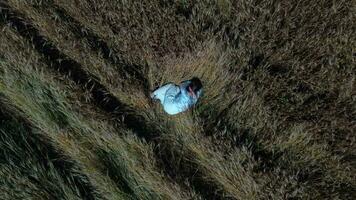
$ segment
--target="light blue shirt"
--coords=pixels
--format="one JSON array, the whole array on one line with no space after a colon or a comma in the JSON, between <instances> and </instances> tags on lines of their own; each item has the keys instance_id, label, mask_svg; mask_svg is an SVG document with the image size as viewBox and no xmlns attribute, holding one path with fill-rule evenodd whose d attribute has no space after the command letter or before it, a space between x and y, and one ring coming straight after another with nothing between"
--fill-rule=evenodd
<instances>
[{"instance_id":1,"label":"light blue shirt","mask_svg":"<svg viewBox=\"0 0 356 200\"><path fill-rule=\"evenodd\" d=\"M198 100L201 95L202 90L199 90L196 95L197 97L195 98L190 95L186 89L186 87L190 84L190 80L182 82L179 86L178 86L172 83L167 84L161 87L154 91L151 95L151 97L155 99L159 99L165 111L166 112L171 115L174 115L179 113L185 111L196 104Z\"/></svg>"}]
</instances>

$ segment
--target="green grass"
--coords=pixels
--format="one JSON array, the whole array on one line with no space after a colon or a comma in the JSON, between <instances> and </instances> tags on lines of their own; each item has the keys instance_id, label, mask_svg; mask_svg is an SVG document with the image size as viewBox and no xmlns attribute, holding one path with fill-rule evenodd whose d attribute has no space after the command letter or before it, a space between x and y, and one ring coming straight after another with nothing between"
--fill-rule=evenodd
<instances>
[{"instance_id":1,"label":"green grass","mask_svg":"<svg viewBox=\"0 0 356 200\"><path fill-rule=\"evenodd\" d=\"M71 179L73 178L74 174L66 174L66 177L63 177L60 171L53 166L55 165L46 151L46 147L34 139L35 138L36 130L31 131L26 128L22 122L16 120L14 116L5 116L5 113L2 113L0 131L2 143L1 144L1 163L2 163L0 172L1 180L1 199L28 199L29 197L32 199L48 199L52 198L71 199L80 199L80 193L78 188ZM5 112L5 110L1 110L1 112Z\"/></svg>"},{"instance_id":2,"label":"green grass","mask_svg":"<svg viewBox=\"0 0 356 200\"><path fill-rule=\"evenodd\" d=\"M1 142L1 185L0 189L3 199L74 199L78 198L101 199L354 199L356 193L355 142L355 45L355 3L347 0L337 1L234 1L230 0L202 1L62 1L52 0L28 2L9 0L4 2L16 16L1 19L0 52L0 93L2 122L0 126ZM194 76L201 78L204 86L204 95L195 108L178 116L167 116L159 105L153 103L146 95L154 88L167 82L180 82ZM59 51L43 51L37 36ZM19 22L33 27L35 31L19 29ZM105 91L103 96L98 95L98 88ZM111 107L104 102L112 103Z\"/></svg>"}]
</instances>

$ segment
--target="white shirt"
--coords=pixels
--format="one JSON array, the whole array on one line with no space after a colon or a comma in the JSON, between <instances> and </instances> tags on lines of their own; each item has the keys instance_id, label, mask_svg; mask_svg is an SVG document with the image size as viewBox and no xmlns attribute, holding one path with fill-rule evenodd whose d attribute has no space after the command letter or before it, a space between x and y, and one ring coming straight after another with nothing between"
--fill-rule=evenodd
<instances>
[{"instance_id":1,"label":"white shirt","mask_svg":"<svg viewBox=\"0 0 356 200\"><path fill-rule=\"evenodd\" d=\"M189 80L181 83L179 86L172 83L168 83L168 84L162 86L154 91L151 95L152 98L160 100L161 103L165 112L171 115L174 115L179 113L185 111L196 104L201 94L201 90L198 91L196 95L197 97L195 98L190 95L186 89L186 87L190 84Z\"/></svg>"}]
</instances>

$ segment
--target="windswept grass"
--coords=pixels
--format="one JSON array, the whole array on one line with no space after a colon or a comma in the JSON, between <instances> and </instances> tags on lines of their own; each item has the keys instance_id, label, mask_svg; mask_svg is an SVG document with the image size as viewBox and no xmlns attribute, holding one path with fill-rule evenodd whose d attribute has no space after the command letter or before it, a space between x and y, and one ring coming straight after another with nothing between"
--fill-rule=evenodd
<instances>
[{"instance_id":1,"label":"windswept grass","mask_svg":"<svg viewBox=\"0 0 356 200\"><path fill-rule=\"evenodd\" d=\"M248 0L186 1L96 1L92 0L74 1L28 1L8 0L3 3L11 11L2 13L0 43L0 95L3 108L17 117L6 117L6 125L0 125L0 135L10 142L0 142L5 164L0 175L11 178L5 180L5 198L55 198L130 199L354 199L356 193L355 132L356 128L355 71L355 3L349 0L287 1ZM204 94L195 108L175 116L166 115L160 105L150 100L147 95L157 87L167 82L177 83L198 76L203 82ZM22 140L18 144L11 131L32 141L45 138L47 142L40 145L49 146L71 164L64 172L45 154L38 154L36 148ZM29 162L15 166L20 157L29 157ZM36 170L37 179L33 179L25 168ZM20 185L21 192L15 193L15 185ZM26 148L35 153L30 155L23 152ZM43 161L51 167L45 172ZM59 185L43 184L52 180ZM5 14L13 11L13 15L6 19ZM9 151L16 152L10 157Z\"/></svg>"},{"instance_id":2,"label":"windswept grass","mask_svg":"<svg viewBox=\"0 0 356 200\"><path fill-rule=\"evenodd\" d=\"M66 178L62 176L62 172L54 166L56 163L52 161L46 149L48 147L40 144L38 140L35 140L36 130L32 130L13 116L8 115L9 111L1 107L0 137L2 142L0 146L1 148L0 154L2 164L0 168L1 184L1 199L49 199L53 198L70 199L80 199L80 185L76 186L73 180L74 174L66 174Z\"/></svg>"},{"instance_id":3,"label":"windswept grass","mask_svg":"<svg viewBox=\"0 0 356 200\"><path fill-rule=\"evenodd\" d=\"M205 139L200 135L201 131L197 129L187 129L187 127L196 125L193 123L186 122L177 124L172 121L163 121L164 119L162 115L162 112L158 114L147 109L149 108L150 103L146 97L142 95L140 99L136 94L131 92L131 93L126 94L131 101L135 99L136 106L132 107L142 113L136 112L140 115L143 116L152 129L160 130L160 142L164 151L171 147L174 157L181 157L185 160L184 165L186 165L190 163L195 165L200 174L198 178L200 182L205 181L210 185L217 185L212 192L219 192L221 197L236 196L240 196L241 199L248 198L256 198L258 194L257 189L256 191L257 186L250 187L251 191L240 190L239 188L243 185L245 177L251 184L255 184L253 180L247 176L240 176L241 173L245 173L242 167L238 167L241 171L237 171L235 166L239 164L236 162L235 157L239 157L240 152L235 152L227 159L222 159L221 149L215 149L208 139L204 142ZM175 173L179 174L183 171L187 171L174 160L170 159L168 164L172 167L177 169ZM210 75L207 73L216 73L211 79L215 78L220 75L212 70L206 72L206 76ZM204 187L204 183L193 183L194 180L190 180L196 187ZM181 141L184 140L183 146L187 146L187 150L181 151ZM196 169L192 168L188 170L189 177ZM142 106L136 104L140 102L143 102L146 108L142 110ZM205 58L197 61L200 67L205 63L201 63ZM121 97L123 93L114 93L115 96ZM155 122L159 120L163 122L163 126ZM215 67L214 65L210 65L207 69ZM184 172L181 179L187 175ZM167 124L165 123L173 123L172 126ZM216 52L211 52L209 53L213 54ZM216 57L216 55L211 55ZM100 77L105 77L101 75Z\"/></svg>"},{"instance_id":4,"label":"windswept grass","mask_svg":"<svg viewBox=\"0 0 356 200\"><path fill-rule=\"evenodd\" d=\"M152 153L152 147L132 136L130 132L123 129L119 131L104 121L95 121L93 115L88 119L78 112L81 108L68 103L68 98L73 100L75 94L61 91L63 86L56 85L56 80L51 77L51 73L43 72L44 67L39 63L40 57L19 38L12 38L17 35L4 26L2 38L2 53L5 58L2 62L2 79L1 84L2 94L8 99L7 103L11 103L21 112L24 117L28 118L33 126L41 130L45 134L63 151L74 160L79 162L93 183L103 197L108 199L129 197L143 199L161 198L166 199L182 199L185 195L189 195L193 198L194 194L187 194L177 186L168 182L168 179L162 176L156 167ZM65 87L67 91L71 91L71 85ZM15 46L10 45L14 41L20 45ZM25 56L15 52L22 52ZM39 66L36 69L30 66ZM87 116L95 113L88 113Z\"/></svg>"}]
</instances>

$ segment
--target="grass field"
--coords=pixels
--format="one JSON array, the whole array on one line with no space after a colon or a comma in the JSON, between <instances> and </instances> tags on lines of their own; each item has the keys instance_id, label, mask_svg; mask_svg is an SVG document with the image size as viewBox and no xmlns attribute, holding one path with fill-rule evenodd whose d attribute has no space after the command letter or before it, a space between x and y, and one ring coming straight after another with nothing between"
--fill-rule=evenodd
<instances>
[{"instance_id":1,"label":"grass field","mask_svg":"<svg viewBox=\"0 0 356 200\"><path fill-rule=\"evenodd\" d=\"M250 0L179 1L161 0L140 1L48 0L23 1L19 0L1 0L0 6L0 199L207 199L356 199L356 84L356 2L351 0L284 1ZM198 76L204 84L204 95L193 110L174 116L166 115L160 105L149 99L150 91L167 82L178 82Z\"/></svg>"}]
</instances>

